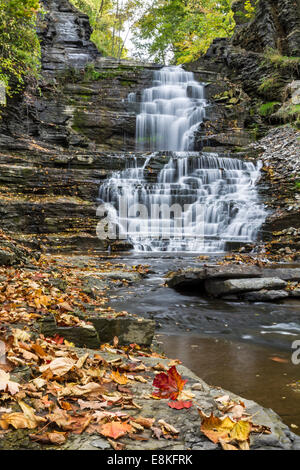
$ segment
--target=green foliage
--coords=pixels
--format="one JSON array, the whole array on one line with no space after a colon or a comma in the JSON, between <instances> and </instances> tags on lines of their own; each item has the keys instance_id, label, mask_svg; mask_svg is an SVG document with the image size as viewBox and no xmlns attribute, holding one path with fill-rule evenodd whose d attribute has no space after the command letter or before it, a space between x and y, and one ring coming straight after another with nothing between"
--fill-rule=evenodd
<instances>
[{"instance_id":1,"label":"green foliage","mask_svg":"<svg viewBox=\"0 0 300 470\"><path fill-rule=\"evenodd\" d=\"M39 0L0 0L0 13L1 17L0 30L0 45L1 49L0 64L0 80L3 80L8 86L8 94L11 95L19 91L24 82L24 78L37 78L40 62L40 46L36 32L36 26L37 14L40 9Z\"/></svg>"},{"instance_id":2,"label":"green foliage","mask_svg":"<svg viewBox=\"0 0 300 470\"><path fill-rule=\"evenodd\" d=\"M138 51L139 58L150 58L156 61L165 63L170 61L174 63L180 63L189 62L196 59L207 50L213 39L217 37L228 37L232 35L235 24L231 7L233 0L221 0L217 2L210 0L154 0L140 11L142 12L134 27L134 43Z\"/></svg>"},{"instance_id":3,"label":"green foliage","mask_svg":"<svg viewBox=\"0 0 300 470\"><path fill-rule=\"evenodd\" d=\"M246 0L244 8L246 13L245 14L246 18L251 19L255 16L256 11L258 3L258 0Z\"/></svg>"},{"instance_id":4,"label":"green foliage","mask_svg":"<svg viewBox=\"0 0 300 470\"><path fill-rule=\"evenodd\" d=\"M270 64L281 70L289 70L294 72L298 72L299 71L300 63L300 57L292 57L284 56L278 51L273 49L269 49L265 52L264 56L265 58L264 63L268 65L269 64Z\"/></svg>"},{"instance_id":5,"label":"green foliage","mask_svg":"<svg viewBox=\"0 0 300 470\"><path fill-rule=\"evenodd\" d=\"M126 1L120 0L70 0L77 8L89 16L89 18L93 31L91 39L95 44L100 52L104 55L119 58L125 58L127 55L127 51L125 47L126 36L125 29L126 22L132 13L132 9L135 3L130 0ZM125 37L123 40L123 37L125 33Z\"/></svg>"},{"instance_id":6,"label":"green foliage","mask_svg":"<svg viewBox=\"0 0 300 470\"><path fill-rule=\"evenodd\" d=\"M287 105L289 106L283 106L277 113L277 114L283 121L288 122L293 122L297 125L297 127L300 122L300 104L295 105L291 104Z\"/></svg>"},{"instance_id":7,"label":"green foliage","mask_svg":"<svg viewBox=\"0 0 300 470\"><path fill-rule=\"evenodd\" d=\"M280 79L280 75L276 73L274 75L265 77L262 78L261 83L259 87L259 91L265 94L267 94L276 90L280 89L282 85Z\"/></svg>"},{"instance_id":8,"label":"green foliage","mask_svg":"<svg viewBox=\"0 0 300 470\"><path fill-rule=\"evenodd\" d=\"M274 113L276 107L280 106L280 103L278 102L269 102L262 104L259 108L259 114L264 117L267 117Z\"/></svg>"}]
</instances>

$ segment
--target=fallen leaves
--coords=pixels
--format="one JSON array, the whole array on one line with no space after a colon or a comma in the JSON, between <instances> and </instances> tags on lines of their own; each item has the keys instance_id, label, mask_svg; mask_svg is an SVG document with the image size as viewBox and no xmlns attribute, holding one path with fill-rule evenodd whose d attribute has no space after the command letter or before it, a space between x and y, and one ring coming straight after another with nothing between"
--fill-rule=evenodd
<instances>
[{"instance_id":1,"label":"fallen leaves","mask_svg":"<svg viewBox=\"0 0 300 470\"><path fill-rule=\"evenodd\" d=\"M117 439L132 431L132 426L130 425L131 424L114 421L109 423L105 424L101 427L99 432L104 436L110 438Z\"/></svg>"},{"instance_id":2,"label":"fallen leaves","mask_svg":"<svg viewBox=\"0 0 300 470\"><path fill-rule=\"evenodd\" d=\"M33 429L37 427L41 423L45 423L46 419L35 415L33 407L32 408L24 402L20 401L19 405L23 412L23 413L19 412L5 413L1 415L0 424L1 428L4 430L8 429L10 425L11 426L16 429Z\"/></svg>"},{"instance_id":3,"label":"fallen leaves","mask_svg":"<svg viewBox=\"0 0 300 470\"><path fill-rule=\"evenodd\" d=\"M75 363L72 359L68 358L66 358L60 357L62 358L57 358L50 362L50 363L40 367L40 372L42 373L48 370L49 369L55 377L56 376L61 377L71 370L75 365Z\"/></svg>"},{"instance_id":4,"label":"fallen leaves","mask_svg":"<svg viewBox=\"0 0 300 470\"><path fill-rule=\"evenodd\" d=\"M184 401L180 400L182 401L177 401L169 402L168 405L171 408L179 410L183 409L187 409L193 406L193 402L191 401Z\"/></svg>"},{"instance_id":5,"label":"fallen leaves","mask_svg":"<svg viewBox=\"0 0 300 470\"><path fill-rule=\"evenodd\" d=\"M240 412L235 418L226 415L221 418L212 413L208 416L203 413L199 408L198 411L201 418L201 425L200 429L206 437L216 444L220 443L223 450L249 450L250 446L250 442L249 437L251 432L259 432L268 434L271 432L269 428L265 426L254 425L248 416L244 417L245 413L244 407L229 400L231 411L235 407L241 407L243 410L243 417L240 416ZM224 399L228 397L226 396L220 398ZM218 400L220 403L220 399L216 399Z\"/></svg>"},{"instance_id":6,"label":"fallen leaves","mask_svg":"<svg viewBox=\"0 0 300 470\"><path fill-rule=\"evenodd\" d=\"M184 386L187 381L182 379L175 366L173 366L165 373L161 373L156 376L153 382L153 386L159 389L157 392L153 392L153 396L162 399L168 398L172 400L176 400L179 396L182 391Z\"/></svg>"},{"instance_id":7,"label":"fallen leaves","mask_svg":"<svg viewBox=\"0 0 300 470\"><path fill-rule=\"evenodd\" d=\"M15 382L10 380L10 374L0 369L0 391L8 392L12 395L15 395L19 390L19 384Z\"/></svg>"}]
</instances>

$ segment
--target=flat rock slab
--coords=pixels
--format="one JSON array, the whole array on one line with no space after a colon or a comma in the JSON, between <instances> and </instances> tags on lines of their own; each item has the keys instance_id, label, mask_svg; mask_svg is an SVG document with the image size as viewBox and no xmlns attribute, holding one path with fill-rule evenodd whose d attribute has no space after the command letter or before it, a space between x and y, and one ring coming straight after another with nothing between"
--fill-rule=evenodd
<instances>
[{"instance_id":1,"label":"flat rock slab","mask_svg":"<svg viewBox=\"0 0 300 470\"><path fill-rule=\"evenodd\" d=\"M94 325L101 343L111 342L115 336L118 337L120 345L126 345L134 343L145 346L150 346L152 342L155 331L155 321L137 317L124 317L120 316L111 318L107 317L96 317L86 318Z\"/></svg>"},{"instance_id":2,"label":"flat rock slab","mask_svg":"<svg viewBox=\"0 0 300 470\"><path fill-rule=\"evenodd\" d=\"M41 333L48 337L52 337L58 335L62 337L68 341L73 343L76 347L86 347L90 348L95 349L99 348L100 342L98 334L94 326L92 325L86 325L86 327L61 327L57 325L54 315L49 315L40 321L40 329Z\"/></svg>"},{"instance_id":3,"label":"flat rock slab","mask_svg":"<svg viewBox=\"0 0 300 470\"><path fill-rule=\"evenodd\" d=\"M151 430L144 430L147 441L136 441L126 437L122 437L117 441L126 445L126 450L167 450L171 451L182 450L220 450L220 445L212 443L200 430L200 419L197 407L207 414L218 413L215 398L228 394L232 400L244 402L248 413L252 416L254 424L264 425L271 428L271 434L250 434L250 449L255 450L300 450L300 437L295 435L281 420L279 416L272 410L264 408L253 401L242 398L234 394L207 384L187 368L181 365L176 366L178 371L187 382L185 388L192 391L194 395L192 408L181 410L171 409L167 404L169 399L156 400L149 398L153 391L153 379L155 375L152 368L159 363L169 367L170 359L142 357L142 361L147 368L147 383L135 382L128 386L134 397L134 402L142 408L123 410L119 407L114 407L111 411L121 411L136 417L141 416L148 418L155 418L155 426L160 418L179 430L178 439L155 439ZM33 431L20 429L9 432L0 439L0 450L41 449L56 449L56 446L42 445L29 439L28 435ZM70 434L67 441L58 448L62 450L108 450L108 441L95 432L93 435L84 432L80 435ZM107 361L122 359L123 363L128 361L127 357L101 351L101 356ZM94 351L89 351L91 356L94 355ZM87 350L81 350L82 356Z\"/></svg>"},{"instance_id":4,"label":"flat rock slab","mask_svg":"<svg viewBox=\"0 0 300 470\"><path fill-rule=\"evenodd\" d=\"M58 335L73 343L76 347L86 347L92 349L98 349L101 343L112 342L115 336L118 337L120 345L126 345L134 343L146 346L150 346L152 342L155 331L155 321L128 315L117 317L94 316L85 318L85 321L92 323L91 325L71 327L62 327L58 326L53 315L49 315L40 321L40 332L46 336L52 337Z\"/></svg>"},{"instance_id":5,"label":"flat rock slab","mask_svg":"<svg viewBox=\"0 0 300 470\"><path fill-rule=\"evenodd\" d=\"M262 270L262 276L265 277L273 277L274 275L279 278L286 281L300 281L300 268L268 268Z\"/></svg>"},{"instance_id":6,"label":"flat rock slab","mask_svg":"<svg viewBox=\"0 0 300 470\"><path fill-rule=\"evenodd\" d=\"M287 291L283 290L268 290L262 289L264 290L250 292L241 295L240 298L244 300L251 301L260 301L265 302L269 301L280 300L289 297L289 293Z\"/></svg>"},{"instance_id":7,"label":"flat rock slab","mask_svg":"<svg viewBox=\"0 0 300 470\"><path fill-rule=\"evenodd\" d=\"M235 265L217 265L215 266L206 266L193 269L181 270L172 273L168 273L168 277L166 281L166 285L171 288L192 288L202 284L204 280L211 279L228 279L235 278L233 279L252 278L257 278L261 276L261 269L255 266Z\"/></svg>"},{"instance_id":8,"label":"flat rock slab","mask_svg":"<svg viewBox=\"0 0 300 470\"><path fill-rule=\"evenodd\" d=\"M117 271L106 271L102 272L97 270L94 274L103 278L104 279L113 280L126 281L131 283L138 282L142 279L142 277L139 273L126 271L121 271L115 270Z\"/></svg>"},{"instance_id":9,"label":"flat rock slab","mask_svg":"<svg viewBox=\"0 0 300 470\"><path fill-rule=\"evenodd\" d=\"M258 291L264 289L278 289L286 287L286 282L278 278L253 278L251 279L241 279L219 280L205 280L205 289L208 294L214 297L218 297L224 295L247 292L254 291Z\"/></svg>"}]
</instances>

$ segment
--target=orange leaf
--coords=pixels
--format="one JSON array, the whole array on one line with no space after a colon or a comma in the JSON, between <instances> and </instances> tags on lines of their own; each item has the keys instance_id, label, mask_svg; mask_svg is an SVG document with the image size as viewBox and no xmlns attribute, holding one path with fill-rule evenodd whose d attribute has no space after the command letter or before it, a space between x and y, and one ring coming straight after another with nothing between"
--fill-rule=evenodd
<instances>
[{"instance_id":1,"label":"orange leaf","mask_svg":"<svg viewBox=\"0 0 300 470\"><path fill-rule=\"evenodd\" d=\"M128 380L126 376L119 373L119 371L114 372L114 370L111 374L111 379L112 377L113 381L120 385L123 385L127 384Z\"/></svg>"},{"instance_id":2,"label":"orange leaf","mask_svg":"<svg viewBox=\"0 0 300 470\"><path fill-rule=\"evenodd\" d=\"M192 407L193 403L192 401L186 401L181 400L177 401L169 402L168 405L171 408L179 410L186 408L188 408Z\"/></svg>"},{"instance_id":3,"label":"orange leaf","mask_svg":"<svg viewBox=\"0 0 300 470\"><path fill-rule=\"evenodd\" d=\"M119 437L123 436L128 433L132 432L132 426L127 423L123 423L114 421L103 425L100 429L100 433L104 436L109 437L114 439L118 439Z\"/></svg>"},{"instance_id":4,"label":"orange leaf","mask_svg":"<svg viewBox=\"0 0 300 470\"><path fill-rule=\"evenodd\" d=\"M181 391L182 391L187 380L183 380L181 376L178 372L175 366L173 366L165 373L160 373L155 377L153 382L153 386L158 388L159 390L158 392L154 392L153 395L159 398L168 398L175 401Z\"/></svg>"}]
</instances>

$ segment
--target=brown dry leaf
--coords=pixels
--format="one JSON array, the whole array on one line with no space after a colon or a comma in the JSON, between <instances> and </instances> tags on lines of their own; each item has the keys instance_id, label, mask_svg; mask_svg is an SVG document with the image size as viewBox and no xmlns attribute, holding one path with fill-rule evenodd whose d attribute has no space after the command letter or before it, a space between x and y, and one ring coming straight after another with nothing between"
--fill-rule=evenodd
<instances>
[{"instance_id":1,"label":"brown dry leaf","mask_svg":"<svg viewBox=\"0 0 300 470\"><path fill-rule=\"evenodd\" d=\"M110 444L114 450L118 451L119 450L124 450L126 448L125 444L114 441L108 438L109 439L107 439Z\"/></svg>"},{"instance_id":2,"label":"brown dry leaf","mask_svg":"<svg viewBox=\"0 0 300 470\"><path fill-rule=\"evenodd\" d=\"M153 369L157 371L168 371L169 368L168 367L161 363L157 363L154 367L153 365Z\"/></svg>"},{"instance_id":3,"label":"brown dry leaf","mask_svg":"<svg viewBox=\"0 0 300 470\"><path fill-rule=\"evenodd\" d=\"M84 385L76 385L68 387L65 387L66 394L69 395L71 394L77 396L82 396L94 393L97 393L102 394L104 387L94 382L89 382L88 384Z\"/></svg>"},{"instance_id":4,"label":"brown dry leaf","mask_svg":"<svg viewBox=\"0 0 300 470\"><path fill-rule=\"evenodd\" d=\"M178 430L174 427L162 419L161 418L158 422L158 423L162 428L164 430L173 434L179 434L180 431Z\"/></svg>"},{"instance_id":5,"label":"brown dry leaf","mask_svg":"<svg viewBox=\"0 0 300 470\"><path fill-rule=\"evenodd\" d=\"M140 376L134 376L134 380L135 380L141 383L147 383L147 381L144 377Z\"/></svg>"},{"instance_id":6,"label":"brown dry leaf","mask_svg":"<svg viewBox=\"0 0 300 470\"><path fill-rule=\"evenodd\" d=\"M237 451L238 449L237 447L232 445L228 443L224 439L220 438L219 441L223 450Z\"/></svg>"},{"instance_id":7,"label":"brown dry leaf","mask_svg":"<svg viewBox=\"0 0 300 470\"><path fill-rule=\"evenodd\" d=\"M44 357L48 355L47 354L45 350L39 345L37 344L33 344L31 347L35 352L38 356L44 358Z\"/></svg>"},{"instance_id":8,"label":"brown dry leaf","mask_svg":"<svg viewBox=\"0 0 300 470\"><path fill-rule=\"evenodd\" d=\"M76 365L76 367L80 369L81 368L82 368L86 360L89 356L89 354L87 353L85 354L79 359L78 360L75 365Z\"/></svg>"},{"instance_id":9,"label":"brown dry leaf","mask_svg":"<svg viewBox=\"0 0 300 470\"><path fill-rule=\"evenodd\" d=\"M270 434L272 433L271 428L268 427L263 425L253 424L252 422L251 432L257 433Z\"/></svg>"},{"instance_id":10,"label":"brown dry leaf","mask_svg":"<svg viewBox=\"0 0 300 470\"><path fill-rule=\"evenodd\" d=\"M20 412L14 412L16 413L3 414L1 417L0 421L0 425L3 430L9 429L9 425L13 426L16 429L24 429L29 428L29 425L28 420L24 414Z\"/></svg>"},{"instance_id":11,"label":"brown dry leaf","mask_svg":"<svg viewBox=\"0 0 300 470\"><path fill-rule=\"evenodd\" d=\"M42 373L48 370L49 369L55 377L56 376L61 377L71 370L74 367L75 363L72 359L65 357L58 357L50 362L49 364L44 365L39 368L40 372Z\"/></svg>"},{"instance_id":12,"label":"brown dry leaf","mask_svg":"<svg viewBox=\"0 0 300 470\"><path fill-rule=\"evenodd\" d=\"M85 409L100 410L107 407L108 405L109 404L105 401L99 402L101 401L86 401L79 399L78 402L80 409Z\"/></svg>"},{"instance_id":13,"label":"brown dry leaf","mask_svg":"<svg viewBox=\"0 0 300 470\"><path fill-rule=\"evenodd\" d=\"M55 423L60 427L64 429L66 429L72 424L73 418L68 414L66 410L63 410L57 407L56 407L51 414L48 414L47 417L50 421Z\"/></svg>"},{"instance_id":14,"label":"brown dry leaf","mask_svg":"<svg viewBox=\"0 0 300 470\"><path fill-rule=\"evenodd\" d=\"M139 424L145 428L146 428L150 429L153 425L155 421L155 418L151 418L137 417L138 418L133 418L134 421Z\"/></svg>"},{"instance_id":15,"label":"brown dry leaf","mask_svg":"<svg viewBox=\"0 0 300 470\"><path fill-rule=\"evenodd\" d=\"M19 384L10 380L10 374L1 369L0 370L0 391L6 391L10 393L12 395L14 395L19 392Z\"/></svg>"},{"instance_id":16,"label":"brown dry leaf","mask_svg":"<svg viewBox=\"0 0 300 470\"><path fill-rule=\"evenodd\" d=\"M31 429L35 428L39 423L43 423L47 420L46 419L35 415L34 410L33 408L28 405L23 401L19 401L18 403L23 412L24 416L27 418L28 422L28 427Z\"/></svg>"},{"instance_id":17,"label":"brown dry leaf","mask_svg":"<svg viewBox=\"0 0 300 470\"><path fill-rule=\"evenodd\" d=\"M50 444L61 445L65 443L67 438L67 433L63 432L52 431L54 432L50 432L38 435L39 434L31 434L29 435L30 439L43 444Z\"/></svg>"},{"instance_id":18,"label":"brown dry leaf","mask_svg":"<svg viewBox=\"0 0 300 470\"><path fill-rule=\"evenodd\" d=\"M74 310L70 305L68 302L64 301L65 302L61 302L58 306L61 310L62 309L69 311L73 311Z\"/></svg>"},{"instance_id":19,"label":"brown dry leaf","mask_svg":"<svg viewBox=\"0 0 300 470\"><path fill-rule=\"evenodd\" d=\"M72 420L71 424L66 426L65 429L72 432L74 434L81 434L88 426L92 420L93 418L90 416L85 416L81 417L72 418Z\"/></svg>"}]
</instances>

